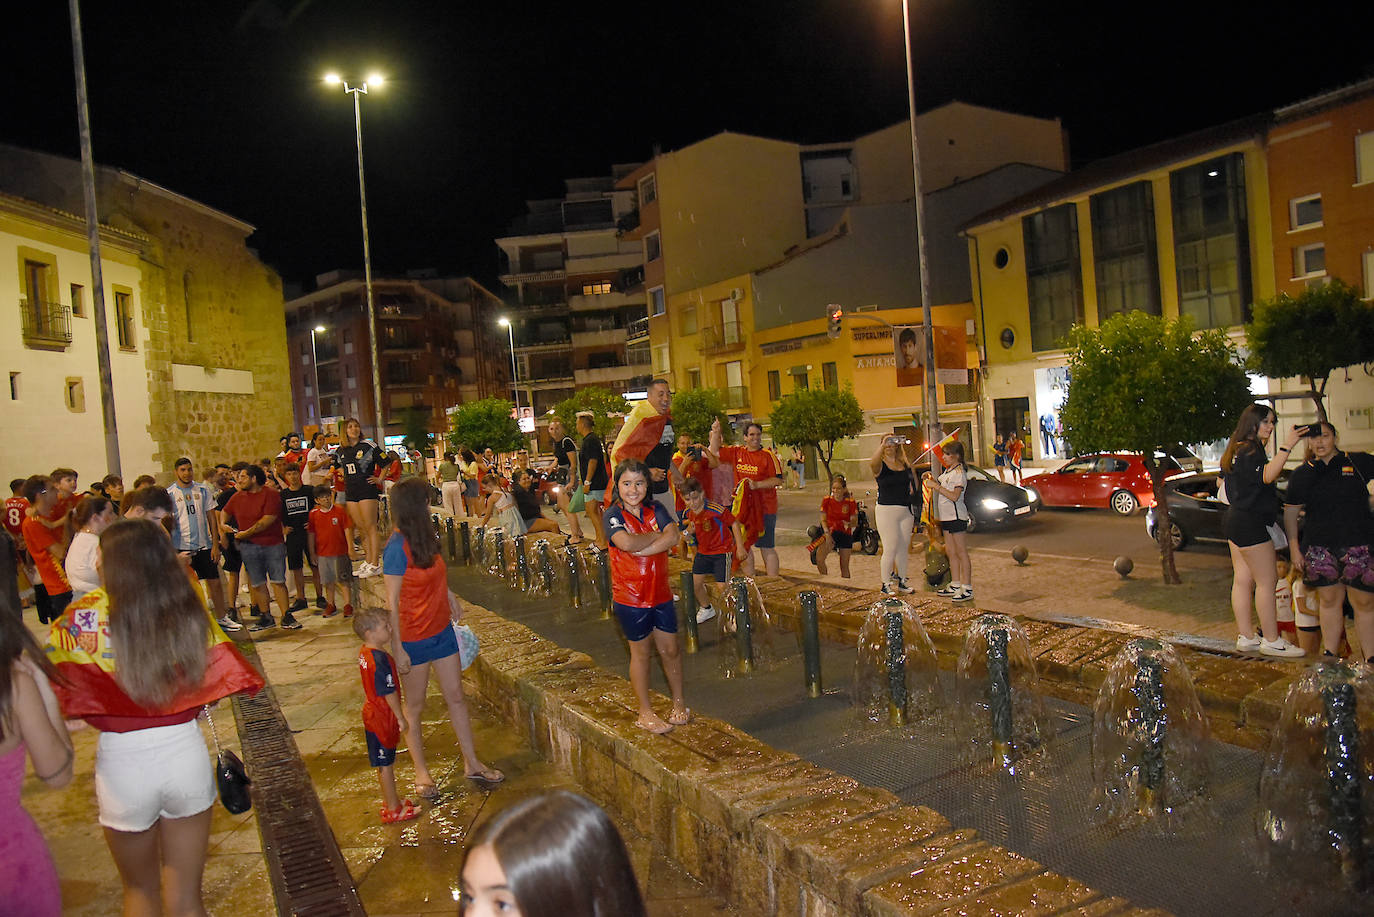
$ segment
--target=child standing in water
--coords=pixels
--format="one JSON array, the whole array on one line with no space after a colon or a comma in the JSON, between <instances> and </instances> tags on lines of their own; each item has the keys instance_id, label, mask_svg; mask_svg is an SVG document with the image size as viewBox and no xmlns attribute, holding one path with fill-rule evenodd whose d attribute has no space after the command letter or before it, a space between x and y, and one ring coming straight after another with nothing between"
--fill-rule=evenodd
<instances>
[{"instance_id":1,"label":"child standing in water","mask_svg":"<svg viewBox=\"0 0 1374 917\"><path fill-rule=\"evenodd\" d=\"M363 608L353 623L354 631L364 643L358 658L364 692L366 700L362 711L369 762L377 770L383 793L384 805L380 812L381 822L388 823L406 821L418 816L421 812L412 801L398 797L394 772L396 749L401 733L407 730L405 713L402 709L393 660L386 648L392 638L389 614L384 608Z\"/></svg>"},{"instance_id":2,"label":"child standing in water","mask_svg":"<svg viewBox=\"0 0 1374 917\"><path fill-rule=\"evenodd\" d=\"M610 544L613 606L630 647L630 679L640 705L636 726L657 735L690 722L691 713L684 703L682 670L674 599L668 582L667 553L680 540L678 527L662 504L649 499L649 469L641 462L627 459L616 467L613 486L614 501L603 517ZM649 694L650 637L657 648L672 697L672 710L666 721L653 710Z\"/></svg>"}]
</instances>

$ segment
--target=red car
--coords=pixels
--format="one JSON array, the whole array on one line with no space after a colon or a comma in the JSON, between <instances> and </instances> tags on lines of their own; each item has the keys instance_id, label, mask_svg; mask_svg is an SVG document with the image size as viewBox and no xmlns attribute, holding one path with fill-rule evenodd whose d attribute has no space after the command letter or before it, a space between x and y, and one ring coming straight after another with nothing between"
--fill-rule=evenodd
<instances>
[{"instance_id":1,"label":"red car","mask_svg":"<svg viewBox=\"0 0 1374 917\"><path fill-rule=\"evenodd\" d=\"M1044 506L1108 508L1123 516L1133 515L1142 505L1153 505L1153 488L1141 455L1137 453L1095 453L1076 457L1055 471L1023 478L1023 486L1038 496ZM1155 459L1163 464L1167 478L1184 472L1174 459L1158 453Z\"/></svg>"}]
</instances>

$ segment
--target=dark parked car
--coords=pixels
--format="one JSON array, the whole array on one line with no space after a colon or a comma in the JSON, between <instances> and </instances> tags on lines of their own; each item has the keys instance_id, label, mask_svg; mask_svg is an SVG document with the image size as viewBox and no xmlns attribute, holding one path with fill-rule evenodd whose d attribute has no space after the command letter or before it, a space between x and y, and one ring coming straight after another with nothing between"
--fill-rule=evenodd
<instances>
[{"instance_id":1,"label":"dark parked car","mask_svg":"<svg viewBox=\"0 0 1374 917\"><path fill-rule=\"evenodd\" d=\"M1028 518L1039 510L1040 502L1025 488L999 481L996 476L977 466L969 464L967 468L968 483L965 494L965 502L971 516L967 531L972 532L982 527L1004 523L1011 520ZM928 469L928 465L916 468L918 476Z\"/></svg>"},{"instance_id":2,"label":"dark parked car","mask_svg":"<svg viewBox=\"0 0 1374 917\"><path fill-rule=\"evenodd\" d=\"M1181 550L1194 540L1225 542L1224 526L1228 505L1216 499L1219 475L1216 471L1174 477L1166 481L1165 486L1168 496L1170 520L1170 536L1175 550ZM1152 540L1156 538L1158 509L1152 505L1146 511L1146 529ZM1290 470L1285 468L1281 473L1276 485L1281 498L1286 491Z\"/></svg>"}]
</instances>

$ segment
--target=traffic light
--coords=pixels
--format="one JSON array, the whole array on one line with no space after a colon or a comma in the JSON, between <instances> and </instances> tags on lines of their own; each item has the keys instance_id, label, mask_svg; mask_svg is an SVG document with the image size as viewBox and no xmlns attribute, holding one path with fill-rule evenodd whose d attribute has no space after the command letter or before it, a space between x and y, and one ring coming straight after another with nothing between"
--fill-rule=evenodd
<instances>
[{"instance_id":1,"label":"traffic light","mask_svg":"<svg viewBox=\"0 0 1374 917\"><path fill-rule=\"evenodd\" d=\"M841 324L843 313L842 307L837 304L831 304L828 308L828 325L827 334L830 339L838 339L841 333Z\"/></svg>"}]
</instances>

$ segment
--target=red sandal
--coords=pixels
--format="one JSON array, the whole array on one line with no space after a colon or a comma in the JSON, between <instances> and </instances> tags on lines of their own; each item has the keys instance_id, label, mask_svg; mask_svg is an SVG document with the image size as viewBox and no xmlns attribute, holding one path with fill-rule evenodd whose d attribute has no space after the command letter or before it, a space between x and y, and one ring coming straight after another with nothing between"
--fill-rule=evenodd
<instances>
[{"instance_id":1,"label":"red sandal","mask_svg":"<svg viewBox=\"0 0 1374 917\"><path fill-rule=\"evenodd\" d=\"M407 821L418 817L422 811L410 799L404 799L396 810L390 810L384 806L380 811L380 817L383 824L392 824Z\"/></svg>"}]
</instances>

